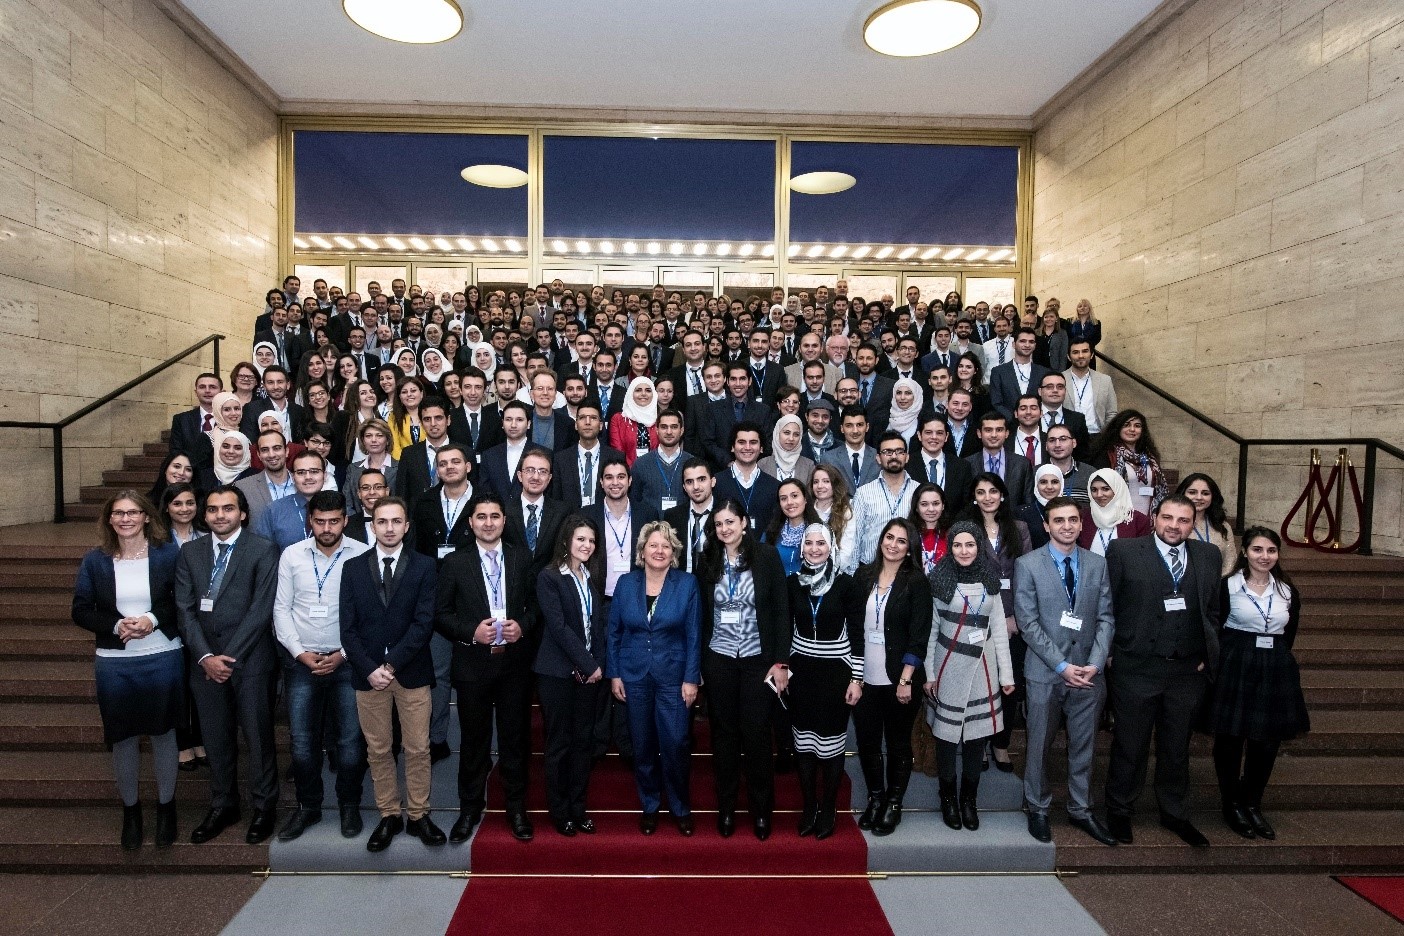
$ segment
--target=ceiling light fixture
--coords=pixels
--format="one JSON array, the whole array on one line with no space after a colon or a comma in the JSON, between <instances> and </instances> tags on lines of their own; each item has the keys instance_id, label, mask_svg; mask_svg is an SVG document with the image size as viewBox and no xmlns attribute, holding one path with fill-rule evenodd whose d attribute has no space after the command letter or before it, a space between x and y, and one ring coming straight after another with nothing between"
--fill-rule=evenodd
<instances>
[{"instance_id":1,"label":"ceiling light fixture","mask_svg":"<svg viewBox=\"0 0 1404 936\"><path fill-rule=\"evenodd\" d=\"M836 171L817 171L801 174L790 179L791 190L802 194L815 195L837 194L853 187L856 183L856 178L850 174Z\"/></svg>"},{"instance_id":2,"label":"ceiling light fixture","mask_svg":"<svg viewBox=\"0 0 1404 936\"><path fill-rule=\"evenodd\" d=\"M671 254L676 255L681 255L685 249L685 245L676 242L671 244L669 249Z\"/></svg>"},{"instance_id":3,"label":"ceiling light fixture","mask_svg":"<svg viewBox=\"0 0 1404 936\"><path fill-rule=\"evenodd\" d=\"M456 242L459 248L466 252L471 252L475 250L476 246L472 241L465 238L458 238Z\"/></svg>"},{"instance_id":4,"label":"ceiling light fixture","mask_svg":"<svg viewBox=\"0 0 1404 936\"><path fill-rule=\"evenodd\" d=\"M614 246L612 242L608 241L602 241L599 245L599 252L609 254L614 252Z\"/></svg>"},{"instance_id":5,"label":"ceiling light fixture","mask_svg":"<svg viewBox=\"0 0 1404 936\"><path fill-rule=\"evenodd\" d=\"M787 250L787 255L790 257L796 257L801 251L803 245L795 244L790 244Z\"/></svg>"},{"instance_id":6,"label":"ceiling light fixture","mask_svg":"<svg viewBox=\"0 0 1404 936\"><path fill-rule=\"evenodd\" d=\"M964 258L968 261L978 261L988 253L987 248L978 248L972 251Z\"/></svg>"},{"instance_id":7,"label":"ceiling light fixture","mask_svg":"<svg viewBox=\"0 0 1404 936\"><path fill-rule=\"evenodd\" d=\"M522 249L520 242L514 239L508 239L504 242L507 250L514 252L520 252Z\"/></svg>"},{"instance_id":8,"label":"ceiling light fixture","mask_svg":"<svg viewBox=\"0 0 1404 936\"><path fill-rule=\"evenodd\" d=\"M356 249L356 244L348 238L341 236L337 236L333 238L335 240L336 244L347 250L352 250Z\"/></svg>"},{"instance_id":9,"label":"ceiling light fixture","mask_svg":"<svg viewBox=\"0 0 1404 936\"><path fill-rule=\"evenodd\" d=\"M403 251L406 249L406 244L402 239L392 236L387 236L385 239L387 245L391 248L396 250Z\"/></svg>"},{"instance_id":10,"label":"ceiling light fixture","mask_svg":"<svg viewBox=\"0 0 1404 936\"><path fill-rule=\"evenodd\" d=\"M649 242L646 247L647 253L655 255L660 253L661 247L657 242Z\"/></svg>"},{"instance_id":11,"label":"ceiling light fixture","mask_svg":"<svg viewBox=\"0 0 1404 936\"><path fill-rule=\"evenodd\" d=\"M917 251L917 247L907 247L898 254L898 260L905 260L915 255Z\"/></svg>"},{"instance_id":12,"label":"ceiling light fixture","mask_svg":"<svg viewBox=\"0 0 1404 936\"><path fill-rule=\"evenodd\" d=\"M343 0L342 6L349 18L359 26L375 35L398 42L414 44L432 44L446 41L457 35L462 29L464 18L461 10L453 0Z\"/></svg>"},{"instance_id":13,"label":"ceiling light fixture","mask_svg":"<svg viewBox=\"0 0 1404 936\"><path fill-rule=\"evenodd\" d=\"M705 243L699 243L694 245L693 250L693 254L697 256L702 256L706 254L708 250L708 245Z\"/></svg>"},{"instance_id":14,"label":"ceiling light fixture","mask_svg":"<svg viewBox=\"0 0 1404 936\"><path fill-rule=\"evenodd\" d=\"M738 256L749 257L755 252L755 245L748 243L741 246L738 250Z\"/></svg>"},{"instance_id":15,"label":"ceiling light fixture","mask_svg":"<svg viewBox=\"0 0 1404 936\"><path fill-rule=\"evenodd\" d=\"M294 244L298 249L302 249L304 250L309 249L310 245L308 241L301 237L294 237Z\"/></svg>"},{"instance_id":16,"label":"ceiling light fixture","mask_svg":"<svg viewBox=\"0 0 1404 936\"><path fill-rule=\"evenodd\" d=\"M987 259L991 262L995 262L1002 261L1011 254L1011 250L1007 249L1001 249L995 251L989 255Z\"/></svg>"},{"instance_id":17,"label":"ceiling light fixture","mask_svg":"<svg viewBox=\"0 0 1404 936\"><path fill-rule=\"evenodd\" d=\"M922 253L919 259L924 260L930 260L939 252L940 248L936 247L931 247Z\"/></svg>"},{"instance_id":18,"label":"ceiling light fixture","mask_svg":"<svg viewBox=\"0 0 1404 936\"><path fill-rule=\"evenodd\" d=\"M563 240L557 239L552 241L551 247L554 252L561 253L568 252L568 245Z\"/></svg>"},{"instance_id":19,"label":"ceiling light fixture","mask_svg":"<svg viewBox=\"0 0 1404 936\"><path fill-rule=\"evenodd\" d=\"M964 248L955 248L948 251L942 257L943 260L953 260L959 258L964 252Z\"/></svg>"},{"instance_id":20,"label":"ceiling light fixture","mask_svg":"<svg viewBox=\"0 0 1404 936\"><path fill-rule=\"evenodd\" d=\"M772 257L775 255L776 249L774 244L767 244L762 247L761 252L764 257Z\"/></svg>"},{"instance_id":21,"label":"ceiling light fixture","mask_svg":"<svg viewBox=\"0 0 1404 936\"><path fill-rule=\"evenodd\" d=\"M325 250L330 250L333 246L331 242L322 236L317 235L313 235L310 239L315 245Z\"/></svg>"},{"instance_id":22,"label":"ceiling light fixture","mask_svg":"<svg viewBox=\"0 0 1404 936\"><path fill-rule=\"evenodd\" d=\"M626 254L634 254L637 252L638 248L637 244L633 242L627 242L623 245L623 249Z\"/></svg>"},{"instance_id":23,"label":"ceiling light fixture","mask_svg":"<svg viewBox=\"0 0 1404 936\"><path fill-rule=\"evenodd\" d=\"M487 238L482 238L481 243L485 250L492 252L497 252L499 248L497 244L494 240Z\"/></svg>"},{"instance_id":24,"label":"ceiling light fixture","mask_svg":"<svg viewBox=\"0 0 1404 936\"><path fill-rule=\"evenodd\" d=\"M930 55L945 51L963 43L973 36L981 24L981 10L974 0L894 0L877 9L866 21L863 28L863 40L870 48L881 54L897 57L913 57Z\"/></svg>"},{"instance_id":25,"label":"ceiling light fixture","mask_svg":"<svg viewBox=\"0 0 1404 936\"><path fill-rule=\"evenodd\" d=\"M728 243L722 243L717 245L715 251L718 256L725 256L729 255L732 249L732 245Z\"/></svg>"},{"instance_id":26,"label":"ceiling light fixture","mask_svg":"<svg viewBox=\"0 0 1404 936\"><path fill-rule=\"evenodd\" d=\"M492 188L513 188L526 185L528 180L527 173L515 167L498 164L474 164L463 169L460 174L462 178L472 184Z\"/></svg>"},{"instance_id":27,"label":"ceiling light fixture","mask_svg":"<svg viewBox=\"0 0 1404 936\"><path fill-rule=\"evenodd\" d=\"M848 248L846 245L841 245L833 248L829 253L829 258L840 258L847 252Z\"/></svg>"},{"instance_id":28,"label":"ceiling light fixture","mask_svg":"<svg viewBox=\"0 0 1404 936\"><path fill-rule=\"evenodd\" d=\"M808 257L815 258L821 256L824 252L824 245L820 244L815 244L809 248L806 254Z\"/></svg>"},{"instance_id":29,"label":"ceiling light fixture","mask_svg":"<svg viewBox=\"0 0 1404 936\"><path fill-rule=\"evenodd\" d=\"M364 248L372 250L379 250L380 246L377 242L367 237L362 236L357 238L357 240Z\"/></svg>"},{"instance_id":30,"label":"ceiling light fixture","mask_svg":"<svg viewBox=\"0 0 1404 936\"><path fill-rule=\"evenodd\" d=\"M894 249L891 245L885 246L878 250L876 254L874 255L876 259L884 259L892 254Z\"/></svg>"},{"instance_id":31,"label":"ceiling light fixture","mask_svg":"<svg viewBox=\"0 0 1404 936\"><path fill-rule=\"evenodd\" d=\"M591 246L589 242L581 240L575 243L575 249L577 253L587 254L591 252Z\"/></svg>"},{"instance_id":32,"label":"ceiling light fixture","mask_svg":"<svg viewBox=\"0 0 1404 936\"><path fill-rule=\"evenodd\" d=\"M855 249L851 257L855 259L860 259L867 256L871 251L872 247L866 244Z\"/></svg>"},{"instance_id":33,"label":"ceiling light fixture","mask_svg":"<svg viewBox=\"0 0 1404 936\"><path fill-rule=\"evenodd\" d=\"M432 239L432 243L435 248L441 251L450 251L453 249L451 243L446 239L442 237L436 237Z\"/></svg>"}]
</instances>

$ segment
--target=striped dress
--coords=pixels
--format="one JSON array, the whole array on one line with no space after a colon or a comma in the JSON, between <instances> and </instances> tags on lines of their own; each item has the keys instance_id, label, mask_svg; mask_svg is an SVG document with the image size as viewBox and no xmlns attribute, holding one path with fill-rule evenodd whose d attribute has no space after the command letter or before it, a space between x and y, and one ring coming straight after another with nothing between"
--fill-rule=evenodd
<instances>
[{"instance_id":1,"label":"striped dress","mask_svg":"<svg viewBox=\"0 0 1404 936\"><path fill-rule=\"evenodd\" d=\"M863 678L863 629L864 592L850 575L838 574L823 599L814 599L794 574L787 578L793 626L789 662L791 672L788 695L795 751L825 758L841 756L845 750L850 710L844 698L850 678Z\"/></svg>"},{"instance_id":2,"label":"striped dress","mask_svg":"<svg viewBox=\"0 0 1404 936\"><path fill-rule=\"evenodd\" d=\"M992 736L1003 729L1003 708L1001 686L1015 684L1006 623L1001 596L988 594L981 585L960 585L949 603L933 596L933 623L925 662L927 677L936 683L935 698L926 698L926 718L936 738L953 743Z\"/></svg>"}]
</instances>

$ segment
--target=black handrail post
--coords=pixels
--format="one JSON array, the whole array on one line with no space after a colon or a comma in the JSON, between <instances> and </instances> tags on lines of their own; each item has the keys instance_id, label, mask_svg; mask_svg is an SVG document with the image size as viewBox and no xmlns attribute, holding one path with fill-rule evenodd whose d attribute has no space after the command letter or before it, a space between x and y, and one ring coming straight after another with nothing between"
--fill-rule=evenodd
<instances>
[{"instance_id":1,"label":"black handrail post","mask_svg":"<svg viewBox=\"0 0 1404 936\"><path fill-rule=\"evenodd\" d=\"M1248 467L1249 445L1247 441L1239 441L1237 492L1235 526L1235 532L1239 534L1243 533L1246 523L1246 489L1248 478Z\"/></svg>"},{"instance_id":2,"label":"black handrail post","mask_svg":"<svg viewBox=\"0 0 1404 936\"><path fill-rule=\"evenodd\" d=\"M64 483L64 469L62 436L63 428L60 424L53 427L53 451L55 504L54 505L54 523L58 524L66 522Z\"/></svg>"},{"instance_id":3,"label":"black handrail post","mask_svg":"<svg viewBox=\"0 0 1404 936\"><path fill-rule=\"evenodd\" d=\"M1372 555L1373 507L1376 480L1377 456L1376 446L1372 443L1366 443L1365 473L1363 499L1360 514L1360 535L1358 552L1362 555Z\"/></svg>"},{"instance_id":4,"label":"black handrail post","mask_svg":"<svg viewBox=\"0 0 1404 936\"><path fill-rule=\"evenodd\" d=\"M220 367L220 336L215 336L213 344L213 372L222 379ZM230 390L233 390L232 385Z\"/></svg>"}]
</instances>

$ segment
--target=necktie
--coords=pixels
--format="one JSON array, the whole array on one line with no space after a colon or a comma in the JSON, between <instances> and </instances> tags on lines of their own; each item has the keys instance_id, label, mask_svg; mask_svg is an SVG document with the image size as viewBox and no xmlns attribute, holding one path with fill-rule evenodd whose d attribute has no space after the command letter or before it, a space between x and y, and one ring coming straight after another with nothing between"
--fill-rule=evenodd
<instances>
[{"instance_id":1,"label":"necktie","mask_svg":"<svg viewBox=\"0 0 1404 936\"><path fill-rule=\"evenodd\" d=\"M693 511L693 530L691 538L691 547L688 560L690 572L694 556L702 551L705 529L705 523L708 512L699 512Z\"/></svg>"},{"instance_id":2,"label":"necktie","mask_svg":"<svg viewBox=\"0 0 1404 936\"><path fill-rule=\"evenodd\" d=\"M996 474L1003 478L1002 465L1002 454L995 454L987 457L987 470L992 473Z\"/></svg>"},{"instance_id":3,"label":"necktie","mask_svg":"<svg viewBox=\"0 0 1404 936\"><path fill-rule=\"evenodd\" d=\"M209 589L209 595L213 598L217 597L228 566L228 554L232 546L228 543L217 543L218 554L215 573Z\"/></svg>"},{"instance_id":4,"label":"necktie","mask_svg":"<svg viewBox=\"0 0 1404 936\"><path fill-rule=\"evenodd\" d=\"M1063 574L1065 589L1068 596L1070 608L1074 608L1076 600L1076 582L1073 570L1071 555L1064 557L1064 574Z\"/></svg>"},{"instance_id":5,"label":"necktie","mask_svg":"<svg viewBox=\"0 0 1404 936\"><path fill-rule=\"evenodd\" d=\"M393 577L393 565L394 561L393 557L387 557L382 559L383 569L380 583L382 592L388 595L388 589Z\"/></svg>"},{"instance_id":6,"label":"necktie","mask_svg":"<svg viewBox=\"0 0 1404 936\"><path fill-rule=\"evenodd\" d=\"M501 572L499 556L497 551L493 550L486 553L490 568L490 576L496 582L500 582Z\"/></svg>"},{"instance_id":7,"label":"necktie","mask_svg":"<svg viewBox=\"0 0 1404 936\"><path fill-rule=\"evenodd\" d=\"M436 453L434 447L426 443L426 448L428 464L428 468L431 480L431 485L439 483L437 482Z\"/></svg>"},{"instance_id":8,"label":"necktie","mask_svg":"<svg viewBox=\"0 0 1404 936\"><path fill-rule=\"evenodd\" d=\"M282 335L275 335L275 344L277 352L277 360L280 365L286 367L287 364L284 345L284 339Z\"/></svg>"},{"instance_id":9,"label":"necktie","mask_svg":"<svg viewBox=\"0 0 1404 936\"><path fill-rule=\"evenodd\" d=\"M866 406L869 400L871 389L871 378L868 378L863 381L861 399L862 406Z\"/></svg>"},{"instance_id":10,"label":"necktie","mask_svg":"<svg viewBox=\"0 0 1404 936\"><path fill-rule=\"evenodd\" d=\"M700 394L702 391L702 386L699 369L691 368L689 370L692 392L694 394Z\"/></svg>"},{"instance_id":11,"label":"necktie","mask_svg":"<svg viewBox=\"0 0 1404 936\"><path fill-rule=\"evenodd\" d=\"M1032 467L1036 463L1035 448L1035 441L1033 436L1027 436L1025 439L1025 455Z\"/></svg>"},{"instance_id":12,"label":"necktie","mask_svg":"<svg viewBox=\"0 0 1404 936\"><path fill-rule=\"evenodd\" d=\"M479 413L470 413L469 418L470 436L473 446L476 447L478 443L479 431Z\"/></svg>"},{"instance_id":13,"label":"necktie","mask_svg":"<svg viewBox=\"0 0 1404 936\"><path fill-rule=\"evenodd\" d=\"M852 453L851 455L853 476L856 484L861 474L860 453Z\"/></svg>"},{"instance_id":14,"label":"necktie","mask_svg":"<svg viewBox=\"0 0 1404 936\"><path fill-rule=\"evenodd\" d=\"M587 385L590 381L590 367L581 367L581 375L583 380Z\"/></svg>"},{"instance_id":15,"label":"necktie","mask_svg":"<svg viewBox=\"0 0 1404 936\"><path fill-rule=\"evenodd\" d=\"M944 487L944 477L939 477L938 474L939 463L935 458L928 461L927 472L928 481Z\"/></svg>"},{"instance_id":16,"label":"necktie","mask_svg":"<svg viewBox=\"0 0 1404 936\"><path fill-rule=\"evenodd\" d=\"M785 346L787 356L788 355L793 355L793 338L787 338Z\"/></svg>"},{"instance_id":17,"label":"necktie","mask_svg":"<svg viewBox=\"0 0 1404 936\"><path fill-rule=\"evenodd\" d=\"M1058 424L1058 412L1056 411L1044 413L1044 428L1045 432L1054 425Z\"/></svg>"},{"instance_id":18,"label":"necktie","mask_svg":"<svg viewBox=\"0 0 1404 936\"><path fill-rule=\"evenodd\" d=\"M535 550L539 532L538 504L528 504L527 509L529 514L526 526L526 538L529 549L533 551Z\"/></svg>"},{"instance_id":19,"label":"necktie","mask_svg":"<svg viewBox=\"0 0 1404 936\"><path fill-rule=\"evenodd\" d=\"M601 415L602 422L607 424L609 417L609 408L610 394L607 388L601 385L598 393L600 401Z\"/></svg>"},{"instance_id":20,"label":"necktie","mask_svg":"<svg viewBox=\"0 0 1404 936\"><path fill-rule=\"evenodd\" d=\"M210 432L212 428L212 414L206 413L203 417L202 432Z\"/></svg>"},{"instance_id":21,"label":"necktie","mask_svg":"<svg viewBox=\"0 0 1404 936\"><path fill-rule=\"evenodd\" d=\"M1007 339L998 339L997 345L998 353L998 364L1002 364L1005 363Z\"/></svg>"},{"instance_id":22,"label":"necktie","mask_svg":"<svg viewBox=\"0 0 1404 936\"><path fill-rule=\"evenodd\" d=\"M368 375L365 367L364 354L359 352L355 355L358 371L362 379L366 379Z\"/></svg>"},{"instance_id":23,"label":"necktie","mask_svg":"<svg viewBox=\"0 0 1404 936\"><path fill-rule=\"evenodd\" d=\"M1170 565L1170 570L1178 590L1178 584L1182 578L1184 569L1183 562L1181 558L1177 547L1171 547L1169 551Z\"/></svg>"},{"instance_id":24,"label":"necktie","mask_svg":"<svg viewBox=\"0 0 1404 936\"><path fill-rule=\"evenodd\" d=\"M734 419L737 423L743 420L744 414L744 404L738 401L733 403Z\"/></svg>"},{"instance_id":25,"label":"necktie","mask_svg":"<svg viewBox=\"0 0 1404 936\"><path fill-rule=\"evenodd\" d=\"M581 475L581 493L583 502L593 502L593 497L592 470L593 470L593 452L586 452L584 458L584 465Z\"/></svg>"}]
</instances>

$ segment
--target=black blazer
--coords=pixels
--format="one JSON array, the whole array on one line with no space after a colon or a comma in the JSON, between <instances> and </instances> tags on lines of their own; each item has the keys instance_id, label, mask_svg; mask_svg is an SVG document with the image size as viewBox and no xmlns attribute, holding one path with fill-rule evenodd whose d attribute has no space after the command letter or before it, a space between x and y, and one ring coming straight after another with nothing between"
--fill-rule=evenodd
<instances>
[{"instance_id":1,"label":"black blazer","mask_svg":"<svg viewBox=\"0 0 1404 936\"><path fill-rule=\"evenodd\" d=\"M933 603L929 583L923 574L904 568L898 573L884 608L884 631L886 654L887 675L894 685L898 683L903 667L909 663L915 666L912 678L913 685L918 687L925 681L924 664L932 623ZM865 602L872 589L871 580L858 575L860 600Z\"/></svg>"},{"instance_id":2,"label":"black blazer","mask_svg":"<svg viewBox=\"0 0 1404 936\"><path fill-rule=\"evenodd\" d=\"M543 496L540 507L537 543L534 551L528 550L527 545L523 498L519 495L505 501L505 521L503 540L519 548L530 557L529 573L533 581L539 572L548 565L554 555L562 523L570 512L562 503L547 496Z\"/></svg>"},{"instance_id":3,"label":"black blazer","mask_svg":"<svg viewBox=\"0 0 1404 936\"><path fill-rule=\"evenodd\" d=\"M241 419L240 430L250 442L250 447L256 449L259 417L274 408L272 401L265 397L257 397L243 412ZM303 406L289 401L287 411L293 437L288 442L301 441L302 428L306 423L306 413Z\"/></svg>"},{"instance_id":4,"label":"black blazer","mask_svg":"<svg viewBox=\"0 0 1404 936\"><path fill-rule=\"evenodd\" d=\"M380 589L381 567L378 550L372 548L349 560L342 576L339 608L342 645L351 669L354 689L369 691L368 675L386 662L395 670L395 680L406 689L433 687L435 683L433 660L429 647L433 629L434 602L436 594L436 574L434 561L405 547L401 551L388 592L388 602L382 598Z\"/></svg>"},{"instance_id":5,"label":"black blazer","mask_svg":"<svg viewBox=\"0 0 1404 936\"><path fill-rule=\"evenodd\" d=\"M1011 506L1015 507L1030 502L1033 498L1033 471L1028 461L1023 455L1013 453L1007 449L1001 449L1004 465L1004 480L1009 493ZM972 475L984 472L984 449L981 447L965 459L972 471Z\"/></svg>"},{"instance_id":6,"label":"black blazer","mask_svg":"<svg viewBox=\"0 0 1404 936\"><path fill-rule=\"evenodd\" d=\"M700 418L699 434L701 449L689 447L689 451L698 452L718 470L733 461L730 445L730 433L736 421L732 397L728 394L724 399L708 402ZM742 421L753 421L759 426L764 426L770 413L770 406L751 399L743 408ZM769 454L769 439L762 437L763 454Z\"/></svg>"},{"instance_id":7,"label":"black blazer","mask_svg":"<svg viewBox=\"0 0 1404 936\"><path fill-rule=\"evenodd\" d=\"M112 630L123 615L116 607L114 559L100 549L91 549L84 557L79 570L72 603L72 617L75 625L95 633L97 649L121 650L125 646ZM151 546L148 551L148 574L153 614L159 631L171 640L179 637L177 611L174 595L175 569L180 550L174 543L169 542L161 546Z\"/></svg>"},{"instance_id":8,"label":"black blazer","mask_svg":"<svg viewBox=\"0 0 1404 936\"><path fill-rule=\"evenodd\" d=\"M1085 416L1081 413L1064 406L1061 411L1061 424L1066 425L1074 437L1075 445L1074 458L1084 460L1091 455L1091 444Z\"/></svg>"},{"instance_id":9,"label":"black blazer","mask_svg":"<svg viewBox=\"0 0 1404 936\"><path fill-rule=\"evenodd\" d=\"M841 627L847 630L851 657L855 662L864 658L864 639L865 593L850 574L839 573L821 602L817 619L814 613L809 589L799 583L798 575L790 575L787 579L792 626L790 641L796 633L813 639L825 639ZM786 663L793 649L787 645L785 656ZM821 632L826 636L816 637Z\"/></svg>"},{"instance_id":10,"label":"black blazer","mask_svg":"<svg viewBox=\"0 0 1404 936\"><path fill-rule=\"evenodd\" d=\"M608 411L604 419L605 426L614 414L622 411L627 392L626 388L615 383L610 386L608 396ZM599 404L603 403L599 390L599 383L593 379L588 387L586 399Z\"/></svg>"},{"instance_id":11,"label":"black blazer","mask_svg":"<svg viewBox=\"0 0 1404 936\"><path fill-rule=\"evenodd\" d=\"M753 578L762 660L768 666L788 661L791 638L791 625L788 589L784 569L777 550L772 546L759 542L758 535L751 535L752 560L750 568ZM699 569L697 577L701 603L701 643L704 653L709 647L714 628L714 590L718 580L709 577Z\"/></svg>"},{"instance_id":12,"label":"black blazer","mask_svg":"<svg viewBox=\"0 0 1404 936\"><path fill-rule=\"evenodd\" d=\"M633 561L637 560L637 543L639 532L645 524L662 518L651 506L630 502L630 527L626 544L631 560L631 569ZM606 519L604 502L602 498L593 504L580 510L582 514L596 524L599 531L599 543L601 549L617 548L612 538L613 534Z\"/></svg>"},{"instance_id":13,"label":"black blazer","mask_svg":"<svg viewBox=\"0 0 1404 936\"><path fill-rule=\"evenodd\" d=\"M429 472L427 441L423 440L404 447L397 462L397 469L392 487L394 495L402 498L411 504L415 503L419 496L435 485Z\"/></svg>"},{"instance_id":14,"label":"black blazer","mask_svg":"<svg viewBox=\"0 0 1404 936\"><path fill-rule=\"evenodd\" d=\"M1153 652L1156 635L1162 628L1165 615L1164 599L1173 589L1173 580L1151 536L1113 540L1107 547L1108 576L1115 612L1114 653L1119 664L1125 654L1145 656ZM1218 548L1212 544L1192 539L1186 541L1186 568L1180 587L1188 606L1197 608L1202 622L1206 652L1206 666L1211 676L1217 665L1221 586L1221 558Z\"/></svg>"},{"instance_id":15,"label":"black blazer","mask_svg":"<svg viewBox=\"0 0 1404 936\"><path fill-rule=\"evenodd\" d=\"M578 440L578 435L575 427L575 423L565 408L553 410L553 442L552 451L559 451L574 446ZM528 438L531 438L532 422L528 421ZM531 419L534 421L535 415L534 409Z\"/></svg>"},{"instance_id":16,"label":"black blazer","mask_svg":"<svg viewBox=\"0 0 1404 936\"><path fill-rule=\"evenodd\" d=\"M506 646L505 652L493 654L489 646L474 643L474 633L479 624L490 616L490 600L483 578L483 561L475 540L471 540L446 559L440 572L435 610L435 630L453 642L452 677L453 682L470 682L496 675L501 665L529 669L534 650L536 624L534 582L528 575L529 559L525 551L505 542L501 544L503 556L503 581L507 617L516 621L522 629L522 639Z\"/></svg>"},{"instance_id":17,"label":"black blazer","mask_svg":"<svg viewBox=\"0 0 1404 936\"><path fill-rule=\"evenodd\" d=\"M943 451L945 458L945 484L943 488L946 496L946 511L956 511L970 502L973 472L969 463L955 455L948 444ZM920 445L909 446L908 474L919 483L926 483L933 480L927 476L926 456Z\"/></svg>"},{"instance_id":18,"label":"black blazer","mask_svg":"<svg viewBox=\"0 0 1404 936\"><path fill-rule=\"evenodd\" d=\"M176 565L175 594L177 618L182 639L196 662L207 654L226 655L234 658L233 669L249 675L267 672L278 666L272 623L273 604L276 592L279 548L272 542L244 529L236 540L212 611L200 610L201 599L205 596L214 569L215 549L209 536L182 545Z\"/></svg>"},{"instance_id":19,"label":"black blazer","mask_svg":"<svg viewBox=\"0 0 1404 936\"><path fill-rule=\"evenodd\" d=\"M362 514L355 514L347 517L343 535L367 544L372 544L374 539L370 526L370 518Z\"/></svg>"},{"instance_id":20,"label":"black blazer","mask_svg":"<svg viewBox=\"0 0 1404 936\"><path fill-rule=\"evenodd\" d=\"M589 585L592 595L591 619L588 623L591 649L586 649L584 636L586 626L577 588L571 575L563 574L556 568L543 568L535 579L542 624L541 643L532 668L536 673L560 678L587 677L605 665L607 648L607 621L602 583L597 576L590 579Z\"/></svg>"},{"instance_id":21,"label":"black blazer","mask_svg":"<svg viewBox=\"0 0 1404 936\"><path fill-rule=\"evenodd\" d=\"M197 468L213 464L213 447L203 430L203 414L199 406L177 414L172 420L170 433L169 448L171 452L184 452L191 459L193 467Z\"/></svg>"},{"instance_id":22,"label":"black blazer","mask_svg":"<svg viewBox=\"0 0 1404 936\"><path fill-rule=\"evenodd\" d=\"M450 415L449 439L453 441L469 447L475 454L475 462L488 449L505 441L501 424L501 412L496 406L486 404L481 407L477 445L473 444L468 416L462 406L454 408Z\"/></svg>"},{"instance_id":23,"label":"black blazer","mask_svg":"<svg viewBox=\"0 0 1404 936\"><path fill-rule=\"evenodd\" d=\"M311 348L304 331L300 331L297 335L284 335L284 350L290 375L295 375L302 356ZM256 345L261 342L268 342L276 345L271 327L259 330L254 335L253 344Z\"/></svg>"},{"instance_id":24,"label":"black blazer","mask_svg":"<svg viewBox=\"0 0 1404 936\"><path fill-rule=\"evenodd\" d=\"M414 550L422 555L437 559L439 546L446 545L460 548L473 540L467 505L472 495L465 497L451 530L447 528L442 505L441 494L443 486L441 482L419 495L413 502L411 531Z\"/></svg>"},{"instance_id":25,"label":"black blazer","mask_svg":"<svg viewBox=\"0 0 1404 936\"><path fill-rule=\"evenodd\" d=\"M475 489L485 489L493 492L502 498L517 496L521 491L521 486L514 473L509 473L507 458L507 443L504 441L481 453L474 483ZM534 450L545 452L549 459L553 453L528 442L523 452Z\"/></svg>"},{"instance_id":26,"label":"black blazer","mask_svg":"<svg viewBox=\"0 0 1404 936\"><path fill-rule=\"evenodd\" d=\"M568 511L580 510L582 503L578 440L576 445L555 452L552 459L552 479L548 494L566 507ZM599 464L594 467L596 481L593 501L597 502L604 496L599 484L599 477L605 465L617 463L628 464L625 454L600 442Z\"/></svg>"}]
</instances>

